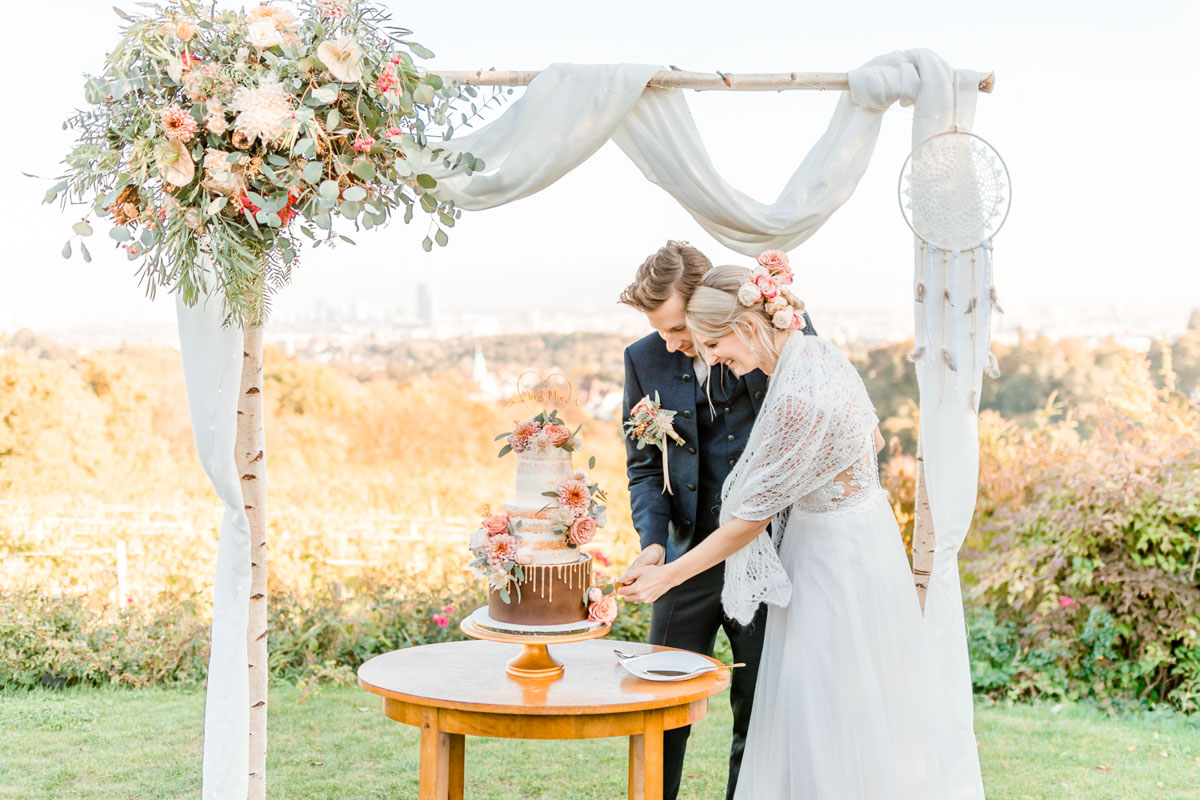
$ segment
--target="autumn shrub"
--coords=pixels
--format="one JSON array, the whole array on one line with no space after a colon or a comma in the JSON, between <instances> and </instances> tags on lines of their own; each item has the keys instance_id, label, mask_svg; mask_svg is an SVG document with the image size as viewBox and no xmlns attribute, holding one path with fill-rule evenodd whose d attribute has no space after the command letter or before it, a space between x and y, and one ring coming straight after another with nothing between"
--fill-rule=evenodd
<instances>
[{"instance_id":1,"label":"autumn shrub","mask_svg":"<svg viewBox=\"0 0 1200 800\"><path fill-rule=\"evenodd\" d=\"M1082 415L1051 408L1029 429L985 419L981 468L981 497L970 547L973 557L964 560L972 606L971 640L976 690L1010 698L1042 696L1091 699L1107 707L1129 703L1170 704L1187 711L1196 711L1200 691L1200 410L1180 395L1155 387L1144 359L1131 356L1122 360L1106 399Z\"/></svg>"}]
</instances>

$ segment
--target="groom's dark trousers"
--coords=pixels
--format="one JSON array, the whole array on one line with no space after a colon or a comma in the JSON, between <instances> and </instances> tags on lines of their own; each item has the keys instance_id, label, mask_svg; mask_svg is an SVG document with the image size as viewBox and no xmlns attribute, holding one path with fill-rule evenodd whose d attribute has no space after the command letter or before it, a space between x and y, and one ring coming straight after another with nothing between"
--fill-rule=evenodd
<instances>
[{"instance_id":1,"label":"groom's dark trousers","mask_svg":"<svg viewBox=\"0 0 1200 800\"><path fill-rule=\"evenodd\" d=\"M660 335L650 334L625 350L624 420L641 397L658 395L663 409L677 411L674 423L685 444L667 443L671 494L664 493L662 451L650 445L638 451L635 443L626 439L632 518L643 548L654 543L664 546L667 562L675 560L718 527L721 486L745 445L766 391L767 379L759 370L740 378L721 367L713 368L710 387L697 378L692 358L680 352L670 353ZM732 671L731 702L734 727L726 798L733 798L744 747L763 642L766 612L762 606L749 626L742 626L724 616L720 601L725 565L720 564L672 589L653 605L650 643L712 654L718 631L724 627L736 662L746 662L746 668ZM677 800L690 726L664 733L664 799Z\"/></svg>"}]
</instances>

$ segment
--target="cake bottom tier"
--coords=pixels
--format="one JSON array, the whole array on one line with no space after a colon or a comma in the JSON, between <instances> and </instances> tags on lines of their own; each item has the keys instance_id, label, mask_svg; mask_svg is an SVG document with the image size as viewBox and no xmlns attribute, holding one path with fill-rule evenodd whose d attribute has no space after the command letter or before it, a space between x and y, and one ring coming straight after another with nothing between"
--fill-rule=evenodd
<instances>
[{"instance_id":1,"label":"cake bottom tier","mask_svg":"<svg viewBox=\"0 0 1200 800\"><path fill-rule=\"evenodd\" d=\"M554 625L584 620L587 616L587 592L591 585L592 573L592 561L590 556L584 556L581 560L567 564L536 564L522 565L523 579L508 587L510 602L506 604L497 591L489 590L488 614L494 620L522 625Z\"/></svg>"}]
</instances>

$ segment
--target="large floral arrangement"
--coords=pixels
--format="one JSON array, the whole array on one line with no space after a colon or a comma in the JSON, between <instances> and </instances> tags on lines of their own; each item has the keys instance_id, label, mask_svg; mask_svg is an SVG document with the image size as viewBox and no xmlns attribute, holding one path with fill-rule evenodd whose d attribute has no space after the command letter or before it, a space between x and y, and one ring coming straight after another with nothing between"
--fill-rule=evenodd
<instances>
[{"instance_id":1,"label":"large floral arrangement","mask_svg":"<svg viewBox=\"0 0 1200 800\"><path fill-rule=\"evenodd\" d=\"M431 137L452 135L455 104L475 97L474 88L451 85L417 67L416 60L433 56L368 0L308 0L259 6L249 11L225 11L190 0L178 0L135 15L116 10L127 23L101 74L88 79L84 90L92 108L75 113L66 124L80 133L66 161L69 169L46 199L90 205L90 213L113 224L108 234L133 260L142 261L141 278L149 293L165 286L193 303L201 293L219 289L232 322L261 321L271 291L286 282L297 259L301 234L318 245L350 240L338 228L370 229L385 224L396 213L408 223L418 207L430 215L431 231L423 246L443 245L460 212L437 196L437 182L419 167L441 157ZM470 173L484 165L466 153L449 164ZM86 217L73 227L80 239L94 232ZM79 241L79 252L90 261L87 245ZM71 256L71 240L62 253Z\"/></svg>"},{"instance_id":2,"label":"large floral arrangement","mask_svg":"<svg viewBox=\"0 0 1200 800\"><path fill-rule=\"evenodd\" d=\"M557 410L550 410L542 413L532 418L516 424L513 431L500 434L496 437L496 441L503 439L507 441L499 453L500 458L511 452L521 453L529 451L536 452L548 452L554 448L560 448L570 453L582 446L581 425L573 432L567 427L558 415Z\"/></svg>"}]
</instances>

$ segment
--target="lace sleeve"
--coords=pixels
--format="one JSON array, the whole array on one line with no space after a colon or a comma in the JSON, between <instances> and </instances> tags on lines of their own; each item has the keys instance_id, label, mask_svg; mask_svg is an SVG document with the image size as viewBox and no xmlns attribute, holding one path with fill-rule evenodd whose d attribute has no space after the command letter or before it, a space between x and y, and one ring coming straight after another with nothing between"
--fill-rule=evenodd
<instances>
[{"instance_id":1,"label":"lace sleeve","mask_svg":"<svg viewBox=\"0 0 1200 800\"><path fill-rule=\"evenodd\" d=\"M873 432L878 421L863 385L852 365L832 345L814 337L793 336L783 350L746 448L723 486L722 525L732 518L755 521L770 519L856 463L874 443ZM747 623L761 602L784 606L790 599L790 583L769 536L764 532L728 559L722 600L727 616Z\"/></svg>"}]
</instances>

